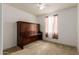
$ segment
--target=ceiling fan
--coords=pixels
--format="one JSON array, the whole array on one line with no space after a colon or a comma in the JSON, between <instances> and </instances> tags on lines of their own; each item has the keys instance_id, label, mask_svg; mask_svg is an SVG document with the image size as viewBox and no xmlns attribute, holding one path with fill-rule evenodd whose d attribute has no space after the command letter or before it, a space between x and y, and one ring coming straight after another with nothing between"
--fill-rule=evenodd
<instances>
[{"instance_id":1,"label":"ceiling fan","mask_svg":"<svg viewBox=\"0 0 79 59\"><path fill-rule=\"evenodd\" d=\"M44 3L38 3L37 5L40 10L43 10L46 6L46 4Z\"/></svg>"}]
</instances>

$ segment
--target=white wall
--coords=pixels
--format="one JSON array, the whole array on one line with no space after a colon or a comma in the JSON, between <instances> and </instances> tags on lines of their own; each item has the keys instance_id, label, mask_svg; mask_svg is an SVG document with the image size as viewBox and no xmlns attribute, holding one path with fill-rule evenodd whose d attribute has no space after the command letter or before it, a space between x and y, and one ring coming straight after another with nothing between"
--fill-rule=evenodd
<instances>
[{"instance_id":1,"label":"white wall","mask_svg":"<svg viewBox=\"0 0 79 59\"><path fill-rule=\"evenodd\" d=\"M0 54L2 54L2 49L1 51L2 47L2 8L0 3Z\"/></svg>"},{"instance_id":2,"label":"white wall","mask_svg":"<svg viewBox=\"0 0 79 59\"><path fill-rule=\"evenodd\" d=\"M78 43L77 41L78 45L77 43L78 54L79 52L79 3L77 7L78 9L77 8L78 12L77 16L78 14L77 25L77 35Z\"/></svg>"},{"instance_id":3,"label":"white wall","mask_svg":"<svg viewBox=\"0 0 79 59\"><path fill-rule=\"evenodd\" d=\"M58 27L59 35L59 39L58 40L52 39L46 39L45 37L45 33L43 36L44 40L46 40L60 43L72 46L77 46L77 8L75 7L72 8L64 9L60 11L49 14L50 15L58 14ZM38 18L40 21L39 22L41 25L41 30L44 34L45 32L45 27L44 22L44 18L46 15L42 16L38 16Z\"/></svg>"},{"instance_id":4,"label":"white wall","mask_svg":"<svg viewBox=\"0 0 79 59\"><path fill-rule=\"evenodd\" d=\"M23 21L37 23L38 22L36 18L37 17L29 13L25 12L13 7L6 4L3 4L3 32L4 30L3 37L3 49L12 48L10 47L16 46L17 40L17 32L16 28L17 30L16 26L16 22L20 20Z\"/></svg>"}]
</instances>

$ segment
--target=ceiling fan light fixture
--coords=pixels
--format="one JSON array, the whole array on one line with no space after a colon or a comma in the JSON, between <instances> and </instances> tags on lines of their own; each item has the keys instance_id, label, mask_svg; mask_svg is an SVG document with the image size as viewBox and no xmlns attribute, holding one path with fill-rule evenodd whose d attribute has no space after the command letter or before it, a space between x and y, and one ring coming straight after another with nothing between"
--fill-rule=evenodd
<instances>
[{"instance_id":1,"label":"ceiling fan light fixture","mask_svg":"<svg viewBox=\"0 0 79 59\"><path fill-rule=\"evenodd\" d=\"M40 3L37 5L41 11L42 10L45 8L45 4L41 3Z\"/></svg>"},{"instance_id":2,"label":"ceiling fan light fixture","mask_svg":"<svg viewBox=\"0 0 79 59\"><path fill-rule=\"evenodd\" d=\"M40 10L42 10L46 7L45 6L41 6L40 8L39 6Z\"/></svg>"}]
</instances>

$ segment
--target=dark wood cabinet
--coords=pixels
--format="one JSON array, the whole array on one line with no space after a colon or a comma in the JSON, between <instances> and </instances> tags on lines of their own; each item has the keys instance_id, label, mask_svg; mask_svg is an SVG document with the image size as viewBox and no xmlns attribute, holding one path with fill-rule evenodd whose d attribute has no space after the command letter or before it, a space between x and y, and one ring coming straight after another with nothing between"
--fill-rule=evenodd
<instances>
[{"instance_id":1,"label":"dark wood cabinet","mask_svg":"<svg viewBox=\"0 0 79 59\"><path fill-rule=\"evenodd\" d=\"M42 32L40 32L40 25L35 23L24 22L22 21L18 21L17 24L17 44L19 47L23 49L23 46L37 40L42 40Z\"/></svg>"}]
</instances>

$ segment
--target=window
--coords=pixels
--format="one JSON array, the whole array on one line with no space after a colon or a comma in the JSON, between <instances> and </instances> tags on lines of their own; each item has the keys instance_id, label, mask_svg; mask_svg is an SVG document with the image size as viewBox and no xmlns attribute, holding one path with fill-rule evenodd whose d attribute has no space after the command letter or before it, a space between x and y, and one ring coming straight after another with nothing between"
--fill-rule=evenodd
<instances>
[{"instance_id":1,"label":"window","mask_svg":"<svg viewBox=\"0 0 79 59\"><path fill-rule=\"evenodd\" d=\"M46 37L48 37L48 16L46 16L45 19L45 29Z\"/></svg>"},{"instance_id":2,"label":"window","mask_svg":"<svg viewBox=\"0 0 79 59\"><path fill-rule=\"evenodd\" d=\"M58 15L53 15L55 16L46 16L45 21L45 27L46 37L49 37L47 36L52 35L53 40L54 39L58 39Z\"/></svg>"},{"instance_id":3,"label":"window","mask_svg":"<svg viewBox=\"0 0 79 59\"><path fill-rule=\"evenodd\" d=\"M54 22L53 26L54 24L53 29L54 29L53 32L53 37L54 39L58 39L58 16L56 15L54 15Z\"/></svg>"}]
</instances>

